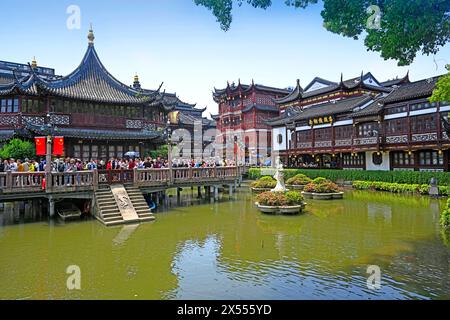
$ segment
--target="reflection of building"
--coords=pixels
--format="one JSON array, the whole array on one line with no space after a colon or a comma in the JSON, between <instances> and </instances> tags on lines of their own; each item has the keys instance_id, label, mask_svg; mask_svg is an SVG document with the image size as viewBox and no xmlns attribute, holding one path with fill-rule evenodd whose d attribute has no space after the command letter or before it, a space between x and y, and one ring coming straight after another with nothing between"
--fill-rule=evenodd
<instances>
[{"instance_id":1,"label":"reflection of building","mask_svg":"<svg viewBox=\"0 0 450 320\"><path fill-rule=\"evenodd\" d=\"M450 142L442 127L440 115L446 115L450 109L449 103L429 103L428 99L431 95L437 81L438 77L410 83L408 75L403 78L380 83L372 74L368 73L356 78L336 83L316 77L304 90L299 84L289 96L276 100L281 112L279 117L271 120L273 149L281 155L285 163L292 167L310 167L370 170L448 170Z\"/></svg>"},{"instance_id":2,"label":"reflection of building","mask_svg":"<svg viewBox=\"0 0 450 320\"><path fill-rule=\"evenodd\" d=\"M221 90L215 89L213 93L214 100L219 104L219 114L212 117L217 123L217 128L220 132L216 140L218 152L224 158L233 159L237 158L238 161L253 164L258 164L271 155L271 131L266 121L278 116L279 110L277 106L274 102L274 99L283 97L291 92L286 89L282 89L264 86L253 83L250 85L244 85L239 82L238 85L232 84L228 84L226 88ZM235 151L234 145L236 141L237 147Z\"/></svg>"},{"instance_id":3,"label":"reflection of building","mask_svg":"<svg viewBox=\"0 0 450 320\"><path fill-rule=\"evenodd\" d=\"M138 151L143 154L163 143L163 129L167 126L167 113L176 110L195 116L202 112L178 99L175 94L167 94L158 90L143 90L136 75L132 87L122 83L108 72L101 62L94 47L94 35L91 29L88 37L89 45L81 64L70 74L64 77L56 76L53 69L39 67L35 61L29 66L4 62L0 62L0 138L4 141L15 136L30 138L37 135L46 135L50 130L56 135L65 136L65 155L86 160L90 158L106 159L113 156L122 157L126 151Z\"/></svg>"}]
</instances>

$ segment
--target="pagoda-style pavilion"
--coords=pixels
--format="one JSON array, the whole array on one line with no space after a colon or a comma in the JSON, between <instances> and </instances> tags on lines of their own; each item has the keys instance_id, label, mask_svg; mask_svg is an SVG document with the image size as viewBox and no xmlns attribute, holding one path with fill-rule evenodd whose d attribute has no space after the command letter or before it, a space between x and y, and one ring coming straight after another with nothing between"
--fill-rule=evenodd
<instances>
[{"instance_id":1,"label":"pagoda-style pavilion","mask_svg":"<svg viewBox=\"0 0 450 320\"><path fill-rule=\"evenodd\" d=\"M138 76L134 80L132 87L122 83L109 73L100 60L94 46L94 34L91 28L88 37L88 48L79 66L67 76L56 76L53 69L39 67L34 59L29 66L3 62L0 66L4 72L0 76L0 138L4 141L13 137L31 138L35 136L51 134L65 137L65 155L85 160L95 158L107 160L111 157L122 157L127 151L138 151L143 155L163 142L163 132L167 125L168 113L178 108L195 113L203 111L183 102L174 94L161 93L161 87L156 90L141 89Z\"/></svg>"}]
</instances>

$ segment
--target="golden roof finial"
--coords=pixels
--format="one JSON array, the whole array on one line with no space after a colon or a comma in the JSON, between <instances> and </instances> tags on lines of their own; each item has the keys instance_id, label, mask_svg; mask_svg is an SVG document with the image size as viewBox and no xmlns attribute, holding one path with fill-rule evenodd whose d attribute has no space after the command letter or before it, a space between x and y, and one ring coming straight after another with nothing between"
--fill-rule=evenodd
<instances>
[{"instance_id":1,"label":"golden roof finial","mask_svg":"<svg viewBox=\"0 0 450 320\"><path fill-rule=\"evenodd\" d=\"M139 82L139 77L137 73L136 73L134 77L134 82Z\"/></svg>"},{"instance_id":2,"label":"golden roof finial","mask_svg":"<svg viewBox=\"0 0 450 320\"><path fill-rule=\"evenodd\" d=\"M34 69L38 68L37 67L37 62L35 57L33 57L33 59L31 63L31 67Z\"/></svg>"},{"instance_id":3,"label":"golden roof finial","mask_svg":"<svg viewBox=\"0 0 450 320\"><path fill-rule=\"evenodd\" d=\"M89 45L93 45L94 43L95 38L93 30L92 23L90 25L90 29L88 35Z\"/></svg>"}]
</instances>

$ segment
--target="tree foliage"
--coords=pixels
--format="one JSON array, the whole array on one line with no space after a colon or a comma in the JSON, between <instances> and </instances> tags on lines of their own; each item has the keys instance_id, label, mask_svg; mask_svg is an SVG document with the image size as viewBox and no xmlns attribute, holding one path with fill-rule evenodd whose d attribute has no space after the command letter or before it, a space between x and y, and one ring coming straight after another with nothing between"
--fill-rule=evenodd
<instances>
[{"instance_id":1,"label":"tree foliage","mask_svg":"<svg viewBox=\"0 0 450 320\"><path fill-rule=\"evenodd\" d=\"M13 158L16 159L21 159L23 160L27 158L32 159L34 158L36 154L34 144L28 141L23 141L20 139L12 139L0 149L0 158L5 159Z\"/></svg>"},{"instance_id":2,"label":"tree foliage","mask_svg":"<svg viewBox=\"0 0 450 320\"><path fill-rule=\"evenodd\" d=\"M449 72L447 75L441 77L438 81L436 85L436 89L435 89L431 98L430 99L431 102L441 102L445 101L450 102L450 65L445 66Z\"/></svg>"},{"instance_id":3,"label":"tree foliage","mask_svg":"<svg viewBox=\"0 0 450 320\"><path fill-rule=\"evenodd\" d=\"M166 158L168 157L168 146L166 145L160 145L156 150L152 150L147 153L146 156L150 156L151 158L156 159L157 157Z\"/></svg>"},{"instance_id":4,"label":"tree foliage","mask_svg":"<svg viewBox=\"0 0 450 320\"><path fill-rule=\"evenodd\" d=\"M331 32L356 39L365 35L365 45L369 51L379 52L384 59L392 59L397 60L399 65L407 65L413 62L418 52L426 55L435 54L450 40L450 0L323 0L324 8L321 14L324 21L324 27ZM256 8L268 9L272 4L271 0L194 0L195 4L204 6L212 11L224 32L230 29L232 21L233 4L240 6L245 2ZM285 0L286 5L296 8L305 8L312 4L316 4L319 0Z\"/></svg>"}]
</instances>

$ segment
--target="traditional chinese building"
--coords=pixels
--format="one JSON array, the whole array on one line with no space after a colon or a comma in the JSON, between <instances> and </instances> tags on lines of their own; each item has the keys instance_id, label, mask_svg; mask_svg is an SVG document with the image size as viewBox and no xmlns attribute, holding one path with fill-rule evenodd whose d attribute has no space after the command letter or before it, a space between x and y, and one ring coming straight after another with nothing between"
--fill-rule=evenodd
<instances>
[{"instance_id":1,"label":"traditional chinese building","mask_svg":"<svg viewBox=\"0 0 450 320\"><path fill-rule=\"evenodd\" d=\"M443 128L441 117L447 116L450 106L448 102L431 103L427 100L432 94L439 76L410 83L408 74L404 78L380 82L369 73L356 78L336 83L319 78L314 79L304 90L298 82L294 91L286 98L275 100L282 110L279 117L268 122L272 126L273 148L282 158L285 164L291 167L350 169L369 170L393 170L448 171L450 142Z\"/></svg>"},{"instance_id":2,"label":"traditional chinese building","mask_svg":"<svg viewBox=\"0 0 450 320\"><path fill-rule=\"evenodd\" d=\"M214 89L213 97L219 108L219 114L211 116L216 122L219 133L216 139L216 143L218 155L223 159L236 160L242 163L253 164L259 164L264 163L265 159L271 157L271 127L267 125L267 121L279 115L279 108L273 100L284 97L292 92L290 90L271 87L256 84L252 81L251 85L243 85L239 80L238 85L228 83L226 89Z\"/></svg>"},{"instance_id":3,"label":"traditional chinese building","mask_svg":"<svg viewBox=\"0 0 450 320\"><path fill-rule=\"evenodd\" d=\"M34 59L32 65L23 65L0 61L0 139L5 140L15 137L30 138L35 136L51 134L65 137L65 155L86 160L92 158L107 159L111 157L122 157L127 151L138 151L143 155L164 142L164 130L167 126L168 112L176 110L194 116L201 116L202 110L181 101L176 95L161 92L161 87L156 90L142 89L137 75L132 86L122 83L109 73L102 63L94 47L94 35L91 29L88 36L89 43L87 50L79 66L68 76L56 76L54 69L39 67Z\"/></svg>"}]
</instances>

